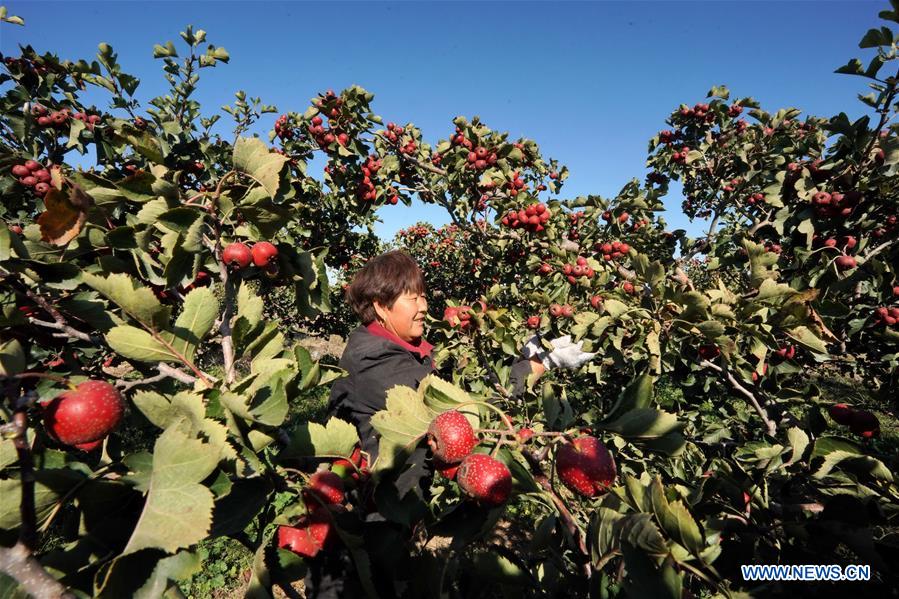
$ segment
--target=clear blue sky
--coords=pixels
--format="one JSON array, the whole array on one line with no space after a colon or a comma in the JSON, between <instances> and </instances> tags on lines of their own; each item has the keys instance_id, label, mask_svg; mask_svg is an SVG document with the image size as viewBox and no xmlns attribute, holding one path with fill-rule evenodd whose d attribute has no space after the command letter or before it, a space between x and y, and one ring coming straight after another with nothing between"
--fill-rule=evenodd
<instances>
[{"instance_id":1,"label":"clear blue sky","mask_svg":"<svg viewBox=\"0 0 899 599\"><path fill-rule=\"evenodd\" d=\"M0 49L7 55L23 42L70 59L92 59L101 40L112 44L125 71L142 79L136 95L145 101L165 90L159 62L152 59L152 44L173 40L180 49L178 33L187 23L206 30L209 42L225 47L231 54L231 64L204 70L198 97L208 112L233 101L233 93L240 88L283 110L303 111L316 92L359 84L375 94L374 110L388 120L416 123L431 143L449 135L456 115L479 115L490 127L537 140L545 156L558 158L573 171L564 188L564 197L593 193L611 197L632 177L644 177L647 139L664 127L664 118L681 103L700 102L712 85L728 84L734 96L752 95L769 111L792 105L822 117L845 111L859 117L863 109L855 94L867 91L861 79L832 73L852 57L870 57L856 46L867 29L882 25L876 14L889 6L888 1L873 1L537 2L169 2L0 2L26 20L26 27L0 26ZM378 234L384 239L419 219L442 224L447 218L437 207L381 208ZM676 191L669 197L666 217L673 226L699 231L680 216L680 196ZM267 115L259 133L271 128L276 115Z\"/></svg>"}]
</instances>

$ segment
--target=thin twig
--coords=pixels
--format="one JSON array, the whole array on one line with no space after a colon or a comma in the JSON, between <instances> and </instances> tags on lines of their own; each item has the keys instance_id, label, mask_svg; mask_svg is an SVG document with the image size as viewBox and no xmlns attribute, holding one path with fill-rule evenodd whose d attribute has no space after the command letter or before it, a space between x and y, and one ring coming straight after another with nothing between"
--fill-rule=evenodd
<instances>
[{"instance_id":1,"label":"thin twig","mask_svg":"<svg viewBox=\"0 0 899 599\"><path fill-rule=\"evenodd\" d=\"M702 360L701 365L712 369L720 373L723 373L728 381L734 389L746 397L755 410L762 419L766 426L768 434L773 435L776 433L776 425L769 417L766 411L752 392L745 388L733 375L730 371L707 360Z\"/></svg>"}]
</instances>

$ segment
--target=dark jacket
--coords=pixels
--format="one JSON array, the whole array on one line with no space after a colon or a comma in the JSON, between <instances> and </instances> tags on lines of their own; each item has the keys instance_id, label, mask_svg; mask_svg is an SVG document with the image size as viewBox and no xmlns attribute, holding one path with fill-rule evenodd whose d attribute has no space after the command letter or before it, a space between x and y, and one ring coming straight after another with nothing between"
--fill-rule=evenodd
<instances>
[{"instance_id":1,"label":"dark jacket","mask_svg":"<svg viewBox=\"0 0 899 599\"><path fill-rule=\"evenodd\" d=\"M387 391L394 386L402 385L417 389L421 380L433 371L433 364L430 356L421 356L383 337L373 334L363 325L351 332L338 366L348 371L348 376L339 380L332 386L329 407L331 413L354 424L358 430L363 450L369 453L373 462L378 453L378 443L376 433L370 423L371 415L386 408ZM513 365L510 377L513 395L518 395L523 392L530 369L528 359L522 358Z\"/></svg>"}]
</instances>

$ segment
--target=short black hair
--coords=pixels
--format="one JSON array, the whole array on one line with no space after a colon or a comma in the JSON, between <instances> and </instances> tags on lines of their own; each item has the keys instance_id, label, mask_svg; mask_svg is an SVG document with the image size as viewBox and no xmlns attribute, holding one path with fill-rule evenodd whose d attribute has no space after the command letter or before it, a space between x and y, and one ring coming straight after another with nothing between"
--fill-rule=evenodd
<instances>
[{"instance_id":1,"label":"short black hair","mask_svg":"<svg viewBox=\"0 0 899 599\"><path fill-rule=\"evenodd\" d=\"M419 266L413 258L401 250L394 250L380 255L369 260L356 275L346 291L347 301L365 326L377 319L377 315L374 306L375 301L390 309L402 293L424 293L425 289L424 276Z\"/></svg>"}]
</instances>

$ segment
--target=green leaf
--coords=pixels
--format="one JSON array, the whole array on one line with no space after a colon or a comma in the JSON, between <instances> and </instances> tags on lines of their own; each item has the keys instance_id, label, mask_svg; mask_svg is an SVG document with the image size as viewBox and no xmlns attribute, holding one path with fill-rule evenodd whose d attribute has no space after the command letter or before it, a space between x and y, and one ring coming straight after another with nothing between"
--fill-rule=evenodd
<instances>
[{"instance_id":1,"label":"green leaf","mask_svg":"<svg viewBox=\"0 0 899 599\"><path fill-rule=\"evenodd\" d=\"M680 500L669 503L666 497L660 478L656 476L652 483L650 496L653 509L657 519L666 532L679 543L690 551L693 555L698 556L704 549L703 537L695 520Z\"/></svg>"},{"instance_id":2,"label":"green leaf","mask_svg":"<svg viewBox=\"0 0 899 599\"><path fill-rule=\"evenodd\" d=\"M638 438L649 439L658 438L672 432L679 431L683 428L684 424L680 422L674 414L649 408L639 408L628 411L614 421L601 425L606 430L610 430L628 438Z\"/></svg>"},{"instance_id":3,"label":"green leaf","mask_svg":"<svg viewBox=\"0 0 899 599\"><path fill-rule=\"evenodd\" d=\"M609 317L616 318L626 312L629 308L626 304L612 298L608 298L603 303L604 310Z\"/></svg>"},{"instance_id":4,"label":"green leaf","mask_svg":"<svg viewBox=\"0 0 899 599\"><path fill-rule=\"evenodd\" d=\"M824 342L806 326L800 326L785 331L787 335L799 344L808 350L822 354L827 354L827 348Z\"/></svg>"},{"instance_id":5,"label":"green leaf","mask_svg":"<svg viewBox=\"0 0 899 599\"><path fill-rule=\"evenodd\" d=\"M148 327L161 328L169 324L170 314L170 308L162 305L156 297L151 289L143 286L129 276L121 273L112 274L105 278L89 273L83 272L82 279L85 283L96 290L119 307L129 316Z\"/></svg>"},{"instance_id":6,"label":"green leaf","mask_svg":"<svg viewBox=\"0 0 899 599\"><path fill-rule=\"evenodd\" d=\"M372 415L371 424L380 436L378 457L372 467L374 473L401 466L426 432L434 415L425 404L421 395L411 388L403 386L395 386L388 391L386 401L386 410L382 410Z\"/></svg>"},{"instance_id":7,"label":"green leaf","mask_svg":"<svg viewBox=\"0 0 899 599\"><path fill-rule=\"evenodd\" d=\"M609 412L607 417L611 417L617 413L627 412L634 409L648 408L652 402L653 392L653 378L649 373L645 373L638 376L629 383L620 394L616 403Z\"/></svg>"},{"instance_id":8,"label":"green leaf","mask_svg":"<svg viewBox=\"0 0 899 599\"><path fill-rule=\"evenodd\" d=\"M338 418L330 418L325 426L317 423L303 423L297 426L291 431L289 443L279 455L279 460L303 457L326 456L350 456L359 441L358 434L354 426Z\"/></svg>"},{"instance_id":9,"label":"green leaf","mask_svg":"<svg viewBox=\"0 0 899 599\"><path fill-rule=\"evenodd\" d=\"M0 375L5 376L12 376L20 373L25 370L27 364L26 360L26 356L21 344L16 338L9 341L0 343Z\"/></svg>"},{"instance_id":10,"label":"green leaf","mask_svg":"<svg viewBox=\"0 0 899 599\"><path fill-rule=\"evenodd\" d=\"M107 342L113 350L127 358L148 362L165 362L180 361L179 357L163 343L155 338L147 331L128 325L121 325L113 328L106 335Z\"/></svg>"},{"instance_id":11,"label":"green leaf","mask_svg":"<svg viewBox=\"0 0 899 599\"><path fill-rule=\"evenodd\" d=\"M797 427L792 427L787 431L787 435L792 451L791 456L787 464L792 464L800 460L810 442L808 435L801 429Z\"/></svg>"},{"instance_id":12,"label":"green leaf","mask_svg":"<svg viewBox=\"0 0 899 599\"><path fill-rule=\"evenodd\" d=\"M172 581L187 580L193 575L200 571L202 562L197 554L185 551L181 551L176 554L159 560L150 577L133 595L134 599L153 599L164 596L164 592L168 589Z\"/></svg>"},{"instance_id":13,"label":"green leaf","mask_svg":"<svg viewBox=\"0 0 899 599\"><path fill-rule=\"evenodd\" d=\"M237 317L232 330L232 335L235 348L242 348L250 335L256 331L262 320L263 306L263 300L248 286L246 282L241 282L237 295Z\"/></svg>"},{"instance_id":14,"label":"green leaf","mask_svg":"<svg viewBox=\"0 0 899 599\"><path fill-rule=\"evenodd\" d=\"M170 553L191 546L207 536L212 521L213 495L210 490L199 483L214 471L219 461L219 453L209 444L192 438L177 428L169 428L158 437L153 450L153 467L149 490L143 511L122 555L127 555L146 548L160 548Z\"/></svg>"},{"instance_id":15,"label":"green leaf","mask_svg":"<svg viewBox=\"0 0 899 599\"><path fill-rule=\"evenodd\" d=\"M471 405L472 399L470 395L462 389L434 375L428 375L420 382L418 393L423 399L424 405L430 409L434 416L449 410L459 410L464 414L474 428L479 428L480 422L477 409ZM461 404L470 404L463 408Z\"/></svg>"},{"instance_id":16,"label":"green leaf","mask_svg":"<svg viewBox=\"0 0 899 599\"><path fill-rule=\"evenodd\" d=\"M271 152L264 142L257 138L250 138L240 137L235 144L233 152L233 164L235 169L251 177L261 185L271 197L275 197L282 183L281 176L288 158L282 155Z\"/></svg>"},{"instance_id":17,"label":"green leaf","mask_svg":"<svg viewBox=\"0 0 899 599\"><path fill-rule=\"evenodd\" d=\"M197 348L210 331L218 315L219 306L218 301L211 287L199 287L188 293L184 300L182 311L175 322L173 332L176 338L173 344L174 350L191 360Z\"/></svg>"}]
</instances>

